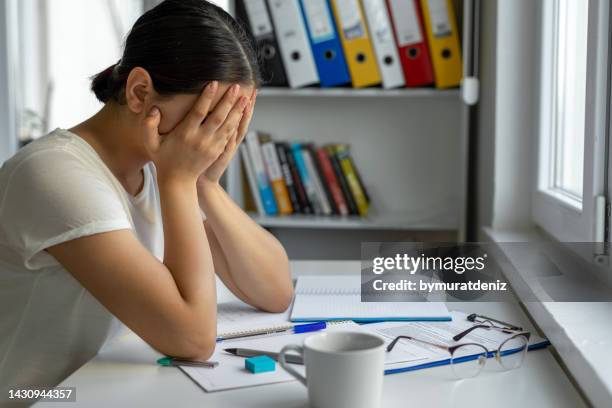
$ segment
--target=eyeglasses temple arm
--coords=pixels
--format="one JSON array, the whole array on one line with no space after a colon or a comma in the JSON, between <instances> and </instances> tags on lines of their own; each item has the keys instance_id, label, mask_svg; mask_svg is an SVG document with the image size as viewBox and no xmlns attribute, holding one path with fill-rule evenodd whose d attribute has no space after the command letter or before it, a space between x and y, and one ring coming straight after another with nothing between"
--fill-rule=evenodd
<instances>
[{"instance_id":1,"label":"eyeglasses temple arm","mask_svg":"<svg viewBox=\"0 0 612 408\"><path fill-rule=\"evenodd\" d=\"M412 336L398 336L387 346L387 350L389 353L400 339L405 339L414 341L429 345L433 347L448 351L449 348L446 346L426 341L411 337Z\"/></svg>"}]
</instances>

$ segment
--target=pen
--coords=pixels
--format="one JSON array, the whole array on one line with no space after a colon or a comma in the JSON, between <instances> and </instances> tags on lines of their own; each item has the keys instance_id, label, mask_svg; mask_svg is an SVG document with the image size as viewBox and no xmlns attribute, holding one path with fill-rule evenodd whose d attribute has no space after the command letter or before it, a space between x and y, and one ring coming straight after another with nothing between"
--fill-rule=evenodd
<instances>
[{"instance_id":1,"label":"pen","mask_svg":"<svg viewBox=\"0 0 612 408\"><path fill-rule=\"evenodd\" d=\"M318 322L314 323L311 323L289 326L278 327L273 329L268 329L256 330L245 332L241 332L228 334L219 336L216 341L219 342L226 340L244 338L248 337L270 335L286 333L288 332L296 334L318 331L326 328L327 326L326 322Z\"/></svg>"},{"instance_id":2,"label":"pen","mask_svg":"<svg viewBox=\"0 0 612 408\"><path fill-rule=\"evenodd\" d=\"M157 360L157 364L164 366L186 366L201 367L212 368L217 367L219 363L215 361L206 361L188 360L171 357L164 357Z\"/></svg>"},{"instance_id":3,"label":"pen","mask_svg":"<svg viewBox=\"0 0 612 408\"><path fill-rule=\"evenodd\" d=\"M223 350L226 352L237 356L244 357L252 357L264 355L278 361L279 353L257 350L241 348L229 348ZM286 354L285 359L288 363L297 364L303 364L303 360L301 356Z\"/></svg>"}]
</instances>

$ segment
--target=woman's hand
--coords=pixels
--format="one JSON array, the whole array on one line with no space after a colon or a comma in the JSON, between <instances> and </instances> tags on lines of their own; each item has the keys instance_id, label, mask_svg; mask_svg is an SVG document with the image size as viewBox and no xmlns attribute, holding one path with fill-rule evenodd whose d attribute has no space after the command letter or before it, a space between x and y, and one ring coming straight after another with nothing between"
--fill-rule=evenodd
<instances>
[{"instance_id":1,"label":"woman's hand","mask_svg":"<svg viewBox=\"0 0 612 408\"><path fill-rule=\"evenodd\" d=\"M222 175L228 166L230 161L234 156L238 147L246 135L252 116L256 99L257 90L254 89L243 113L238 127L233 135L231 136L222 153L215 162L202 173L198 179L198 187L204 187L208 184L217 185Z\"/></svg>"},{"instance_id":2,"label":"woman's hand","mask_svg":"<svg viewBox=\"0 0 612 408\"><path fill-rule=\"evenodd\" d=\"M209 114L209 110L218 88L218 83L214 81L207 85L184 120L169 134L160 137L158 130L161 115L159 109L154 106L145 119L146 135L145 143L157 170L159 180L177 179L188 182L195 182L200 175L212 166L223 153L229 143L239 127L243 113L248 101L245 97L238 98L240 85L231 86L217 105L213 112Z\"/></svg>"}]
</instances>

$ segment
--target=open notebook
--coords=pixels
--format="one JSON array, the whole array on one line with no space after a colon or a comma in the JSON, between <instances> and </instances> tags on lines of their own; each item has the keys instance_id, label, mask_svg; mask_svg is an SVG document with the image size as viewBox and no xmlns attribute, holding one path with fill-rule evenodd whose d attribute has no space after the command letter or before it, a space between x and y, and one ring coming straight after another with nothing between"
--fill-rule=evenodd
<instances>
[{"instance_id":1,"label":"open notebook","mask_svg":"<svg viewBox=\"0 0 612 408\"><path fill-rule=\"evenodd\" d=\"M352 320L360 322L383 321L451 321L451 316L444 302L361 302L361 276L318 276L302 276L298 278L295 290L295 298L290 317L293 322L342 320Z\"/></svg>"}]
</instances>

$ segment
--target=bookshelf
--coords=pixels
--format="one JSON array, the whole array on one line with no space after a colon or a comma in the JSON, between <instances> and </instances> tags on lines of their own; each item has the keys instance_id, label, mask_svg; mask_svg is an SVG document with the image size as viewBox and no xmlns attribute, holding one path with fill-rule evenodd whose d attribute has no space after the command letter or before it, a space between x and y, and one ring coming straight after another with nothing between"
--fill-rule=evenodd
<instances>
[{"instance_id":1,"label":"bookshelf","mask_svg":"<svg viewBox=\"0 0 612 408\"><path fill-rule=\"evenodd\" d=\"M368 88L362 89L340 88L310 88L292 89L286 88L264 87L258 93L258 98L283 97L314 97L355 98L361 98L365 97L378 98L460 98L460 93L459 89L455 89L441 90L432 88L392 89Z\"/></svg>"},{"instance_id":2,"label":"bookshelf","mask_svg":"<svg viewBox=\"0 0 612 408\"><path fill-rule=\"evenodd\" d=\"M250 129L270 133L275 140L311 142L321 146L330 143L346 143L350 145L351 154L372 199L369 215L365 218L332 216L297 215L283 216L263 216L256 213L249 213L255 221L273 233L283 243L291 259L355 259L360 257L360 243L367 241L415 240L454 241L461 237L465 196L464 176L467 168L466 151L465 112L459 89L412 88L391 89L311 88L296 89L265 87L260 90L255 112ZM227 172L240 171L240 166L233 164ZM230 0L230 11L234 4ZM227 177L236 179L235 174Z\"/></svg>"}]
</instances>

